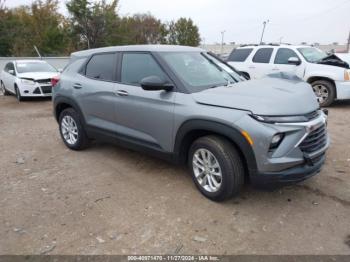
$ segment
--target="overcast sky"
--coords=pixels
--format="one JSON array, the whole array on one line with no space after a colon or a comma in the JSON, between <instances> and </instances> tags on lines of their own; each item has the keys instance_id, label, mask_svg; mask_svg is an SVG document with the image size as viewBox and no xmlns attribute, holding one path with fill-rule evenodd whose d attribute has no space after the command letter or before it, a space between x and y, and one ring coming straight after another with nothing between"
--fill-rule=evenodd
<instances>
[{"instance_id":1,"label":"overcast sky","mask_svg":"<svg viewBox=\"0 0 350 262\"><path fill-rule=\"evenodd\" d=\"M225 42L250 43L255 43L259 41L261 34L263 21L269 19L264 40L266 42L279 42L281 37L283 37L283 42L294 43L299 43L303 41L310 43L317 42L325 44L334 42L345 43L350 31L350 0L200 0L196 1L192 0L176 0L172 1L162 0L120 0L119 5L119 13L123 15L129 15L142 12L149 12L164 21L168 21L182 17L191 17L199 27L201 36L206 44L217 42L221 42L221 31L225 31ZM30 4L33 0L7 0L6 3L10 7L22 4ZM65 0L61 1L61 9L66 15Z\"/></svg>"}]
</instances>

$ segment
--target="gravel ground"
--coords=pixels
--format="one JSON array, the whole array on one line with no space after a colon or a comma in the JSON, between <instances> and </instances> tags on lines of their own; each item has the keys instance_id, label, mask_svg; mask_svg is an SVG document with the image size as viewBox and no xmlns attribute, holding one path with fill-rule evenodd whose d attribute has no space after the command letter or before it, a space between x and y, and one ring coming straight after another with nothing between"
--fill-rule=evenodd
<instances>
[{"instance_id":1,"label":"gravel ground","mask_svg":"<svg viewBox=\"0 0 350 262\"><path fill-rule=\"evenodd\" d=\"M350 254L350 126L349 121L350 101L340 102L330 108L329 129L332 140L326 164L319 175L303 183L273 192L258 191L247 185L240 196L227 202L218 204L205 199L195 188L185 168L177 167L157 159L111 145L97 144L82 152L69 151L60 139L56 122L52 116L51 101L44 100L17 102L14 97L0 97L0 254L288 254Z\"/></svg>"}]
</instances>

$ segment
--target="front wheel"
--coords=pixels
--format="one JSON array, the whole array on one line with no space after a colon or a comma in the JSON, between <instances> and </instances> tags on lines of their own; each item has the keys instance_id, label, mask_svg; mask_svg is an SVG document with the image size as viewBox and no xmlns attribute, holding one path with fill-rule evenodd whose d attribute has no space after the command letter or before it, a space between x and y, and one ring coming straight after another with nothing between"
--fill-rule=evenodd
<instances>
[{"instance_id":1,"label":"front wheel","mask_svg":"<svg viewBox=\"0 0 350 262\"><path fill-rule=\"evenodd\" d=\"M334 102L336 95L335 87L334 84L328 81L324 80L318 80L311 83L314 92L317 98L320 105L320 106L325 107L329 106Z\"/></svg>"},{"instance_id":2,"label":"front wheel","mask_svg":"<svg viewBox=\"0 0 350 262\"><path fill-rule=\"evenodd\" d=\"M59 126L60 134L64 142L67 147L73 150L80 150L84 149L88 146L89 140L83 127L79 114L72 108L67 108L60 114L59 121Z\"/></svg>"},{"instance_id":3,"label":"front wheel","mask_svg":"<svg viewBox=\"0 0 350 262\"><path fill-rule=\"evenodd\" d=\"M15 90L15 92L17 100L20 102L23 100L22 95L21 97L20 91L16 85Z\"/></svg>"},{"instance_id":4,"label":"front wheel","mask_svg":"<svg viewBox=\"0 0 350 262\"><path fill-rule=\"evenodd\" d=\"M239 193L244 183L244 169L243 162L237 150L227 139L217 136L206 136L198 139L193 143L190 149L188 162L191 170L194 183L202 194L213 201L222 201L231 198Z\"/></svg>"}]
</instances>

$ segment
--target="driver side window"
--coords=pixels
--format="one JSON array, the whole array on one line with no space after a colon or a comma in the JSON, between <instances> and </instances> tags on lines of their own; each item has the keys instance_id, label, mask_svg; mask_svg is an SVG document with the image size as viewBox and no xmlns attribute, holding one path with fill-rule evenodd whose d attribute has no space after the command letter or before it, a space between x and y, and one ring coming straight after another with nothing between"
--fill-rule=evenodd
<instances>
[{"instance_id":1,"label":"driver side window","mask_svg":"<svg viewBox=\"0 0 350 262\"><path fill-rule=\"evenodd\" d=\"M276 54L276 55L274 63L277 64L289 64L288 61L291 57L294 57L299 59L298 55L292 50L288 48L279 48Z\"/></svg>"},{"instance_id":2,"label":"driver side window","mask_svg":"<svg viewBox=\"0 0 350 262\"><path fill-rule=\"evenodd\" d=\"M121 82L125 84L140 86L141 80L146 77L153 76L157 76L163 80L168 81L168 78L161 68L151 55L146 53L124 53L122 61L121 78Z\"/></svg>"}]
</instances>

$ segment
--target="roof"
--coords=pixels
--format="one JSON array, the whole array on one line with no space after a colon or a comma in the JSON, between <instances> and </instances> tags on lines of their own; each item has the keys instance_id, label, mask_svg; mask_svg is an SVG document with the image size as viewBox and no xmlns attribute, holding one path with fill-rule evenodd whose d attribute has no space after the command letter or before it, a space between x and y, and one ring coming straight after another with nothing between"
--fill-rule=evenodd
<instances>
[{"instance_id":1,"label":"roof","mask_svg":"<svg viewBox=\"0 0 350 262\"><path fill-rule=\"evenodd\" d=\"M115 46L99 48L75 52L70 55L75 56L82 56L82 57L91 55L95 53L110 52L124 51L155 52L202 52L206 50L200 49L202 48L183 46L173 45L130 45L128 46Z\"/></svg>"},{"instance_id":2,"label":"roof","mask_svg":"<svg viewBox=\"0 0 350 262\"><path fill-rule=\"evenodd\" d=\"M19 60L13 60L13 62L20 63L26 63L41 62L45 62L46 64L46 61L38 59L37 60L31 59L23 59Z\"/></svg>"},{"instance_id":3,"label":"roof","mask_svg":"<svg viewBox=\"0 0 350 262\"><path fill-rule=\"evenodd\" d=\"M283 44L265 44L261 45L243 45L236 48L242 49L245 48L267 47L276 47L297 48L307 47L311 47L313 46L305 45L299 45Z\"/></svg>"}]
</instances>

